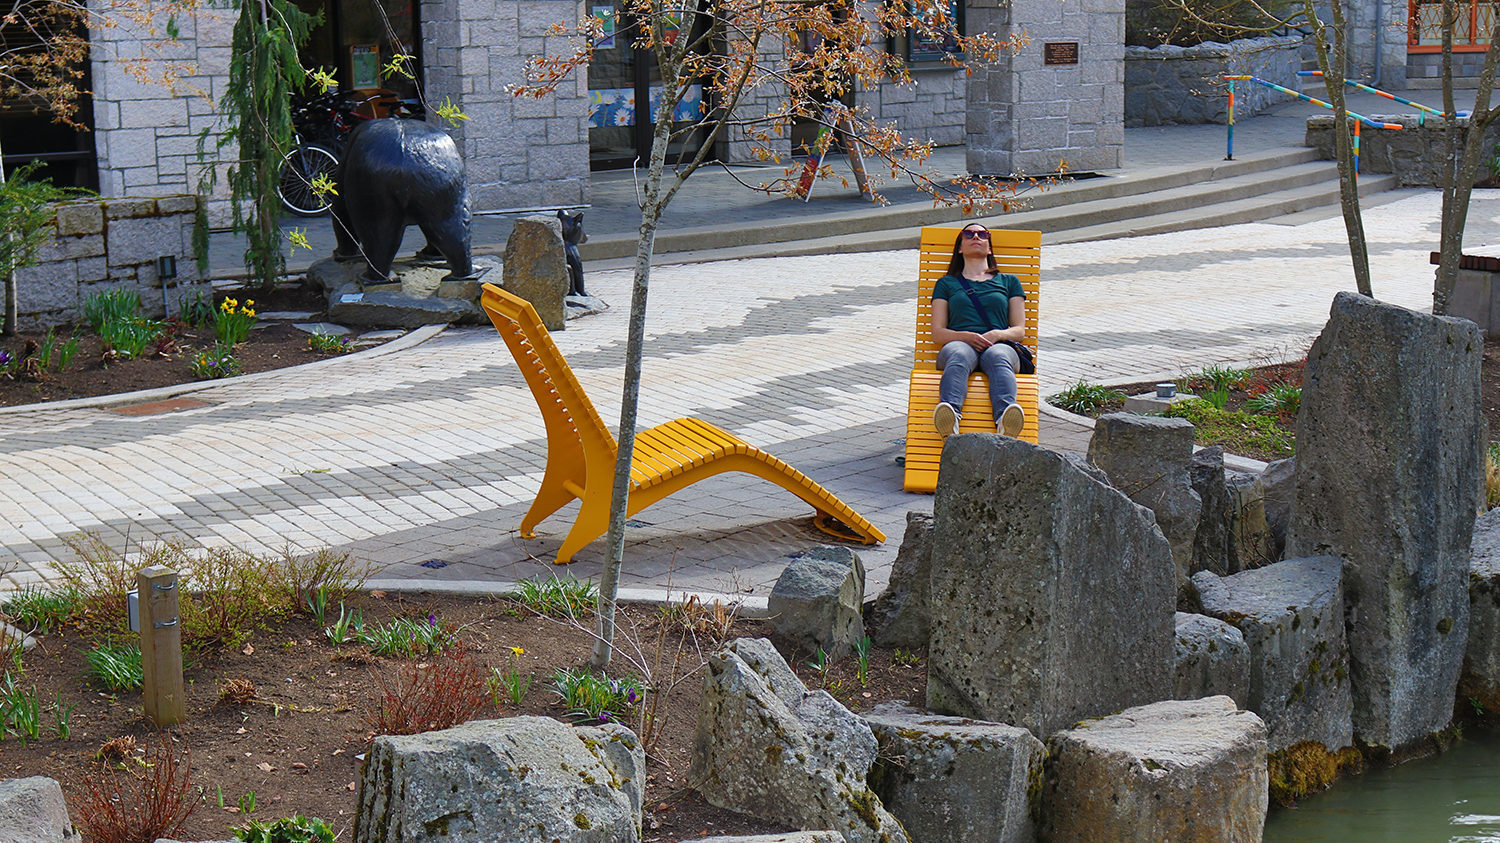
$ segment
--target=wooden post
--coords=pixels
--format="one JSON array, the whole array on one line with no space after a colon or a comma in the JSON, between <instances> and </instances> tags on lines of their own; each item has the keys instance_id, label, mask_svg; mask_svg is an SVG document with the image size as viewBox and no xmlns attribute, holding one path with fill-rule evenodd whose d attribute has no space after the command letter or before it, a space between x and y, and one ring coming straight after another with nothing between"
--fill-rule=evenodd
<instances>
[{"instance_id":1,"label":"wooden post","mask_svg":"<svg viewBox=\"0 0 1500 843\"><path fill-rule=\"evenodd\" d=\"M185 720L184 692L178 588L180 580L176 572L164 566L149 566L138 573L138 593L140 638L143 672L143 696L145 715L161 729Z\"/></svg>"}]
</instances>

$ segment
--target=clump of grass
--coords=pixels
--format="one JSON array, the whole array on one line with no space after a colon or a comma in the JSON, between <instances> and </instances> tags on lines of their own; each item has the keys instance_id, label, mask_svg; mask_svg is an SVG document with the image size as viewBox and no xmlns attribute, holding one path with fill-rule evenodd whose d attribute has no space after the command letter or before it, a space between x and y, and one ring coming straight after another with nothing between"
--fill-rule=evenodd
<instances>
[{"instance_id":1,"label":"clump of grass","mask_svg":"<svg viewBox=\"0 0 1500 843\"><path fill-rule=\"evenodd\" d=\"M1302 390L1301 386L1288 383L1274 383L1269 386L1265 392L1249 399L1244 406L1247 411L1264 415L1272 415L1287 418L1295 418L1299 409Z\"/></svg>"},{"instance_id":2,"label":"clump of grass","mask_svg":"<svg viewBox=\"0 0 1500 843\"><path fill-rule=\"evenodd\" d=\"M1208 391L1221 388L1227 392L1234 389L1243 389L1249 381L1252 374L1249 370L1241 369L1216 364L1205 367L1195 374L1188 375L1183 379L1192 389Z\"/></svg>"},{"instance_id":3,"label":"clump of grass","mask_svg":"<svg viewBox=\"0 0 1500 843\"><path fill-rule=\"evenodd\" d=\"M1049 396L1047 402L1066 411L1080 415L1095 416L1122 407L1127 396L1120 390L1089 383L1081 380L1062 392Z\"/></svg>"},{"instance_id":4,"label":"clump of grass","mask_svg":"<svg viewBox=\"0 0 1500 843\"><path fill-rule=\"evenodd\" d=\"M45 590L33 587L29 587L13 595L0 605L0 610L11 623L25 629L44 634L55 631L63 627L81 607L82 597L76 589L68 587L56 590Z\"/></svg>"},{"instance_id":5,"label":"clump of grass","mask_svg":"<svg viewBox=\"0 0 1500 843\"><path fill-rule=\"evenodd\" d=\"M572 717L601 722L617 721L631 713L644 696L644 690L640 681L633 677L607 678L582 669L576 670L559 669L554 673L553 688Z\"/></svg>"},{"instance_id":6,"label":"clump of grass","mask_svg":"<svg viewBox=\"0 0 1500 843\"><path fill-rule=\"evenodd\" d=\"M1276 418L1217 408L1203 399L1190 399L1172 404L1163 414L1170 417L1184 418L1192 422L1197 428L1196 438L1199 443L1221 444L1227 451L1269 460L1281 459L1292 455L1296 449L1293 434L1280 425Z\"/></svg>"},{"instance_id":7,"label":"clump of grass","mask_svg":"<svg viewBox=\"0 0 1500 843\"><path fill-rule=\"evenodd\" d=\"M126 644L103 644L90 651L86 656L92 676L105 688L115 692L140 690L143 680L142 655L138 645Z\"/></svg>"},{"instance_id":8,"label":"clump of grass","mask_svg":"<svg viewBox=\"0 0 1500 843\"><path fill-rule=\"evenodd\" d=\"M528 579L517 582L515 591L508 596L541 615L558 618L572 618L585 617L594 611L597 599L597 590L592 580L582 581L570 574L563 578L553 575L545 579Z\"/></svg>"},{"instance_id":9,"label":"clump of grass","mask_svg":"<svg viewBox=\"0 0 1500 843\"><path fill-rule=\"evenodd\" d=\"M165 325L161 322L140 317L141 300L135 291L121 289L90 295L84 304L83 311L92 331L98 335L106 348L122 359L137 357L162 335Z\"/></svg>"},{"instance_id":10,"label":"clump of grass","mask_svg":"<svg viewBox=\"0 0 1500 843\"><path fill-rule=\"evenodd\" d=\"M410 658L421 655L435 655L451 648L456 641L454 629L430 613L425 619L397 618L381 625L367 627L358 633L359 640L370 648L371 652L379 656Z\"/></svg>"}]
</instances>

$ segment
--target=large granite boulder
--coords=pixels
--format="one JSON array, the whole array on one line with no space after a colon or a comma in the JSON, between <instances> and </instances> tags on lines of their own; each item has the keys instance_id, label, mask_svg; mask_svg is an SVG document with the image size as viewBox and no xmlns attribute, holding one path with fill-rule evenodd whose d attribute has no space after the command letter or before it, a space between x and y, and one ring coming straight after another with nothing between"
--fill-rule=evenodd
<instances>
[{"instance_id":1,"label":"large granite boulder","mask_svg":"<svg viewBox=\"0 0 1500 843\"><path fill-rule=\"evenodd\" d=\"M1195 427L1185 419L1122 413L1107 414L1097 418L1088 451L1088 460L1106 473L1111 483L1134 501L1153 511L1158 526L1170 543L1179 583L1184 583L1190 574L1195 539L1202 507L1200 495L1193 487L1190 473Z\"/></svg>"},{"instance_id":2,"label":"large granite boulder","mask_svg":"<svg viewBox=\"0 0 1500 843\"><path fill-rule=\"evenodd\" d=\"M63 792L58 782L50 778L35 776L23 778L0 780L0 839L9 843L77 843L83 839L71 822Z\"/></svg>"},{"instance_id":3,"label":"large granite boulder","mask_svg":"<svg viewBox=\"0 0 1500 843\"><path fill-rule=\"evenodd\" d=\"M1485 426L1480 406L1480 364L1484 346L1479 328L1469 320L1430 316L1343 291L1336 296L1327 325L1309 352L1298 419L1295 495L1288 546L1288 556L1336 555L1344 559L1355 734L1370 747L1391 750L1412 746L1448 725L1468 635L1470 542L1484 474L1483 449Z\"/></svg>"},{"instance_id":4,"label":"large granite boulder","mask_svg":"<svg viewBox=\"0 0 1500 843\"><path fill-rule=\"evenodd\" d=\"M865 610L865 625L875 644L886 648L927 646L929 631L928 595L931 569L933 524L931 514L914 511L908 513L906 530L891 571L887 587Z\"/></svg>"},{"instance_id":5,"label":"large granite boulder","mask_svg":"<svg viewBox=\"0 0 1500 843\"><path fill-rule=\"evenodd\" d=\"M362 769L353 838L356 843L413 843L427 841L486 843L499 840L638 841L645 781L645 753L633 732L616 724L576 729L549 718L524 716L505 719L470 722L448 729L414 735L376 737Z\"/></svg>"},{"instance_id":6,"label":"large granite boulder","mask_svg":"<svg viewBox=\"0 0 1500 843\"><path fill-rule=\"evenodd\" d=\"M1040 776L1045 752L1042 743L1025 729L1000 724L927 714L900 703L885 703L864 716L880 746L879 758L870 776L871 787L914 840L953 843L992 843L996 841L1031 841L1034 837L1030 793L1032 783Z\"/></svg>"},{"instance_id":7,"label":"large granite boulder","mask_svg":"<svg viewBox=\"0 0 1500 843\"><path fill-rule=\"evenodd\" d=\"M864 635L863 604L865 585L865 569L858 555L847 547L823 545L795 555L777 580L768 598L768 609L773 627L780 636L810 651L821 648L833 658L845 657Z\"/></svg>"},{"instance_id":8,"label":"large granite boulder","mask_svg":"<svg viewBox=\"0 0 1500 843\"><path fill-rule=\"evenodd\" d=\"M1197 699L1210 696L1228 696L1243 708L1248 706L1250 676L1250 651L1243 635L1237 628L1221 620L1200 614L1179 612L1175 614L1176 654L1173 699Z\"/></svg>"},{"instance_id":9,"label":"large granite boulder","mask_svg":"<svg viewBox=\"0 0 1500 843\"><path fill-rule=\"evenodd\" d=\"M928 664L927 707L935 711L1022 726L1041 736L1085 718L1168 697L1171 693L1176 585L1171 550L1149 511L1062 456L1022 441L988 433L950 436L943 452L934 504L934 535L930 601L931 631Z\"/></svg>"},{"instance_id":10,"label":"large granite boulder","mask_svg":"<svg viewBox=\"0 0 1500 843\"><path fill-rule=\"evenodd\" d=\"M1085 723L1050 737L1042 802L1042 837L1054 840L1127 841L1260 841L1268 802L1266 728L1254 713L1238 710L1231 699L1221 696L1198 700L1158 702Z\"/></svg>"},{"instance_id":11,"label":"large granite boulder","mask_svg":"<svg viewBox=\"0 0 1500 843\"><path fill-rule=\"evenodd\" d=\"M1222 447L1213 446L1201 449L1192 455L1189 472L1192 488L1200 496L1201 508L1199 522L1194 538L1190 574L1204 569L1220 575L1229 573L1230 533L1229 503Z\"/></svg>"},{"instance_id":12,"label":"large granite boulder","mask_svg":"<svg viewBox=\"0 0 1500 843\"><path fill-rule=\"evenodd\" d=\"M1479 515L1474 527L1469 581L1470 625L1462 675L1458 694L1461 699L1472 699L1489 714L1500 714L1500 507Z\"/></svg>"},{"instance_id":13,"label":"large granite boulder","mask_svg":"<svg viewBox=\"0 0 1500 843\"><path fill-rule=\"evenodd\" d=\"M1290 457L1269 463L1260 475L1263 497L1264 518L1269 532L1275 562L1285 557L1287 538L1295 492L1295 475L1296 457Z\"/></svg>"},{"instance_id":14,"label":"large granite boulder","mask_svg":"<svg viewBox=\"0 0 1500 843\"><path fill-rule=\"evenodd\" d=\"M569 271L566 262L560 222L555 216L533 215L517 219L507 240L502 262L502 288L530 302L548 331L562 331L566 326L564 300L570 285Z\"/></svg>"},{"instance_id":15,"label":"large granite boulder","mask_svg":"<svg viewBox=\"0 0 1500 843\"><path fill-rule=\"evenodd\" d=\"M1271 564L1281 558L1274 545L1274 537L1268 525L1265 507L1265 490L1259 474L1230 471L1226 473L1226 490L1229 500L1229 525L1230 541L1226 573L1235 573Z\"/></svg>"},{"instance_id":16,"label":"large granite boulder","mask_svg":"<svg viewBox=\"0 0 1500 843\"><path fill-rule=\"evenodd\" d=\"M1205 571L1193 576L1205 613L1233 625L1242 633L1250 651L1248 698L1244 705L1259 714L1266 724L1272 753L1304 741L1317 741L1333 752L1351 744L1351 703L1343 613L1342 565L1336 557L1322 557L1289 560L1222 578Z\"/></svg>"},{"instance_id":17,"label":"large granite boulder","mask_svg":"<svg viewBox=\"0 0 1500 843\"><path fill-rule=\"evenodd\" d=\"M846 841L903 843L909 839L899 824L865 782L878 748L872 730L825 691L807 691L766 639L737 639L710 657L694 740L689 776L702 796L712 805L795 827L838 830Z\"/></svg>"}]
</instances>

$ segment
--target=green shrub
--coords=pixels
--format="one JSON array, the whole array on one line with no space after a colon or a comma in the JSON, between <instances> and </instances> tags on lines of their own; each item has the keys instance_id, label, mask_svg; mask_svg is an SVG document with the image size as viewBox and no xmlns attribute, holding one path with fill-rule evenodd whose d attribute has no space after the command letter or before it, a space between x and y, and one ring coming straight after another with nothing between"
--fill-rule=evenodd
<instances>
[{"instance_id":1,"label":"green shrub","mask_svg":"<svg viewBox=\"0 0 1500 843\"><path fill-rule=\"evenodd\" d=\"M212 349L201 351L189 362L189 369L195 377L201 380L226 378L238 375L242 371L240 363L227 346L217 345Z\"/></svg>"},{"instance_id":2,"label":"green shrub","mask_svg":"<svg viewBox=\"0 0 1500 843\"><path fill-rule=\"evenodd\" d=\"M41 162L31 162L16 169L0 186L0 231L7 235L0 238L0 278L6 277L15 270L33 264L41 247L53 236L55 213L52 203L92 195L90 191L74 188L58 188L46 179L32 181L31 176Z\"/></svg>"},{"instance_id":3,"label":"green shrub","mask_svg":"<svg viewBox=\"0 0 1500 843\"><path fill-rule=\"evenodd\" d=\"M1092 416L1123 406L1126 396L1122 391L1094 384L1090 384L1081 380L1062 392L1049 396L1047 401L1054 406L1079 415Z\"/></svg>"},{"instance_id":4,"label":"green shrub","mask_svg":"<svg viewBox=\"0 0 1500 843\"><path fill-rule=\"evenodd\" d=\"M1201 399L1190 399L1173 404L1163 413L1168 417L1186 418L1197 427L1196 437L1198 444L1219 444L1232 453L1266 459L1278 459L1290 456L1294 453L1294 436L1279 424L1273 417L1220 409Z\"/></svg>"},{"instance_id":5,"label":"green shrub","mask_svg":"<svg viewBox=\"0 0 1500 843\"><path fill-rule=\"evenodd\" d=\"M290 818L282 818L270 823L261 823L252 819L244 828L234 830L236 839L245 843L334 843L336 836L326 822L320 819L298 815Z\"/></svg>"}]
</instances>

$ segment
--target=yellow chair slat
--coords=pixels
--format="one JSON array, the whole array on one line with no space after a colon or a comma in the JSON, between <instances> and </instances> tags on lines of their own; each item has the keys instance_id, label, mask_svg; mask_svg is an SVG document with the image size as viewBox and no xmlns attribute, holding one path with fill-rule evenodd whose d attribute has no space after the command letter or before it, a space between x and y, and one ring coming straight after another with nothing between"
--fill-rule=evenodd
<instances>
[{"instance_id":1,"label":"yellow chair slat","mask_svg":"<svg viewBox=\"0 0 1500 843\"><path fill-rule=\"evenodd\" d=\"M548 439L548 456L541 487L521 523L522 537L532 538L535 525L574 499L581 500L580 510L555 559L561 565L607 529L609 504L618 445L530 303L491 284L485 284L480 303L515 358L541 412ZM632 488L626 510L632 514L673 493L710 476L730 471L743 471L778 484L814 507L817 527L840 538L874 544L885 540L882 532L824 488L780 460L702 419L681 418L637 433L631 468Z\"/></svg>"},{"instance_id":2,"label":"yellow chair slat","mask_svg":"<svg viewBox=\"0 0 1500 843\"><path fill-rule=\"evenodd\" d=\"M915 492L935 491L943 441L932 425L932 414L938 402L937 392L941 374L935 367L938 348L931 335L931 296L937 280L947 273L955 241L963 227L933 226L923 227L919 257L914 337L913 371L910 378L904 478L904 489ZM1038 343L1041 232L991 229L991 246L1000 272L1016 275L1026 293L1026 334L1024 342L1040 367ZM966 402L961 409L959 432L995 432L986 378L980 371L971 376ZM1017 402L1026 410L1026 422L1019 438L1035 443L1039 441L1037 423L1039 392L1036 375L1018 375Z\"/></svg>"}]
</instances>

